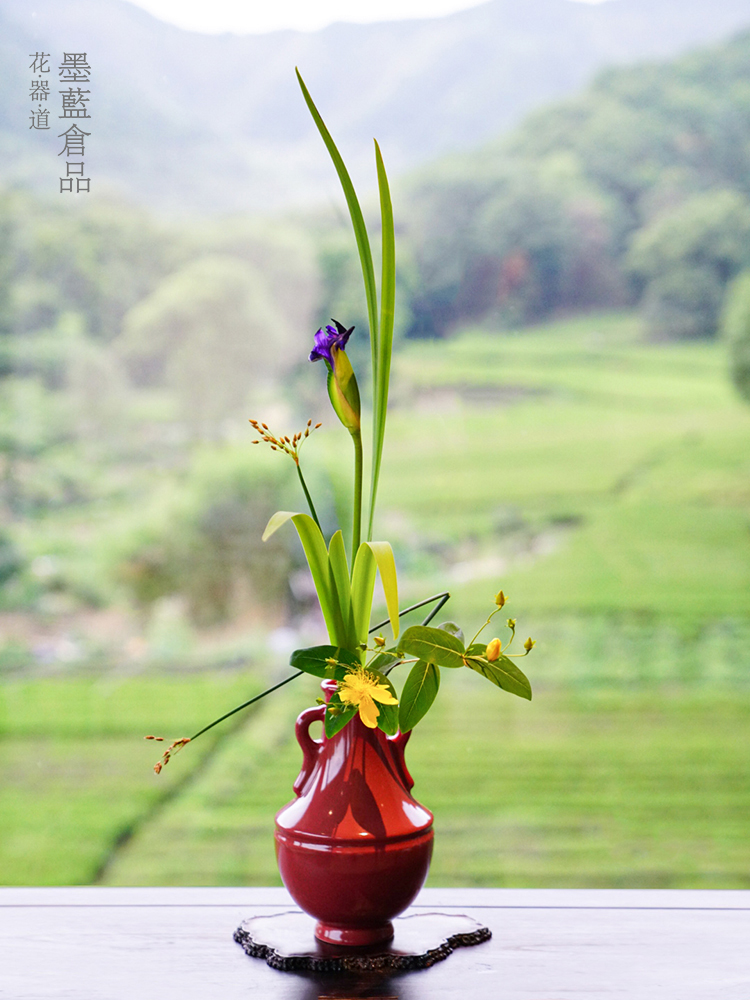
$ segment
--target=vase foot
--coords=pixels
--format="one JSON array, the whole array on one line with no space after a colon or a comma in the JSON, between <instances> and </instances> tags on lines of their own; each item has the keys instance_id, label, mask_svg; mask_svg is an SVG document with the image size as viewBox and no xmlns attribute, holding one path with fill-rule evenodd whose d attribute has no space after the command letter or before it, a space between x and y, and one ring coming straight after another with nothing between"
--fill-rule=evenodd
<instances>
[{"instance_id":1,"label":"vase foot","mask_svg":"<svg viewBox=\"0 0 750 1000\"><path fill-rule=\"evenodd\" d=\"M393 924L389 921L377 927L360 928L335 926L321 921L316 924L315 931L315 938L325 944L356 948L365 948L386 943L392 940L394 936Z\"/></svg>"}]
</instances>

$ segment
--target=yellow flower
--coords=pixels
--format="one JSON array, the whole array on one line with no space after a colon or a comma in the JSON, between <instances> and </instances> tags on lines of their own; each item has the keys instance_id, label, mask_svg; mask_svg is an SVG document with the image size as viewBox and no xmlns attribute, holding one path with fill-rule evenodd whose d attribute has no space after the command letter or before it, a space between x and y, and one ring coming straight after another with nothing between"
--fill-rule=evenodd
<instances>
[{"instance_id":1,"label":"yellow flower","mask_svg":"<svg viewBox=\"0 0 750 1000\"><path fill-rule=\"evenodd\" d=\"M493 662L499 658L501 650L501 642L499 638L495 638L487 645L485 654L488 661Z\"/></svg>"},{"instance_id":2,"label":"yellow flower","mask_svg":"<svg viewBox=\"0 0 750 1000\"><path fill-rule=\"evenodd\" d=\"M395 705L399 703L386 686L379 682L375 676L363 667L358 667L347 675L345 679L339 683L338 695L343 703L358 707L361 720L368 728L376 728L379 711L376 703Z\"/></svg>"}]
</instances>

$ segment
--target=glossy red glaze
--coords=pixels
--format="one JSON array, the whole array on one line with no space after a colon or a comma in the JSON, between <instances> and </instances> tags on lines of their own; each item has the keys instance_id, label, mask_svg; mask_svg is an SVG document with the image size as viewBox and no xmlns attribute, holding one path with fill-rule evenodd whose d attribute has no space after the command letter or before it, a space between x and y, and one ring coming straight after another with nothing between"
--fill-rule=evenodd
<instances>
[{"instance_id":1,"label":"glossy red glaze","mask_svg":"<svg viewBox=\"0 0 750 1000\"><path fill-rule=\"evenodd\" d=\"M394 933L390 920L408 907L423 886L429 867L433 841L433 816L410 795L413 782L404 762L404 748L411 733L388 737L378 729L368 729L357 716L339 733L331 738L313 739L309 733L310 724L323 718L324 706L306 710L297 719L296 734L303 752L303 767L293 787L296 797L276 815L276 852L282 880L299 907L318 920L315 934L319 940L337 945L366 946L389 940ZM328 698L336 688L335 682L325 681L321 684Z\"/></svg>"}]
</instances>

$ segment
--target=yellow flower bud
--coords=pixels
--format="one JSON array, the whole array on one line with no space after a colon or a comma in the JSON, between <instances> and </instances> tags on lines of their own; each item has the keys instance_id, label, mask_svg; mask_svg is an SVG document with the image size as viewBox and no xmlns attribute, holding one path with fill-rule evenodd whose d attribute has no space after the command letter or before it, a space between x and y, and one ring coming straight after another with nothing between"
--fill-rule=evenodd
<instances>
[{"instance_id":1,"label":"yellow flower bud","mask_svg":"<svg viewBox=\"0 0 750 1000\"><path fill-rule=\"evenodd\" d=\"M488 661L492 662L497 660L499 658L502 646L500 638L495 638L487 645L485 654Z\"/></svg>"},{"instance_id":2,"label":"yellow flower bud","mask_svg":"<svg viewBox=\"0 0 750 1000\"><path fill-rule=\"evenodd\" d=\"M495 596L494 600L496 605L501 608L506 604L507 599L502 590L500 590Z\"/></svg>"},{"instance_id":3,"label":"yellow flower bud","mask_svg":"<svg viewBox=\"0 0 750 1000\"><path fill-rule=\"evenodd\" d=\"M507 618L507 627L511 629L515 629L516 623L516 619L511 618Z\"/></svg>"},{"instance_id":4,"label":"yellow flower bud","mask_svg":"<svg viewBox=\"0 0 750 1000\"><path fill-rule=\"evenodd\" d=\"M382 648L386 645L386 640L381 636L375 636L374 639L375 645Z\"/></svg>"},{"instance_id":5,"label":"yellow flower bud","mask_svg":"<svg viewBox=\"0 0 750 1000\"><path fill-rule=\"evenodd\" d=\"M532 649L535 644L535 640L533 640L529 637L524 644L524 648L528 653Z\"/></svg>"}]
</instances>

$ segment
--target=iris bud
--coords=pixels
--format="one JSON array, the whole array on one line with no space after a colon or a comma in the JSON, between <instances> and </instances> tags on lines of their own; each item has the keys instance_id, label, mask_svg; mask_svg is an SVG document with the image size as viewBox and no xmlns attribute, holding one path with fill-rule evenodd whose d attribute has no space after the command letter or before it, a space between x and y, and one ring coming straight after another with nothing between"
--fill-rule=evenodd
<instances>
[{"instance_id":1,"label":"iris bud","mask_svg":"<svg viewBox=\"0 0 750 1000\"><path fill-rule=\"evenodd\" d=\"M360 399L357 382L350 361L344 350L333 346L331 350L332 364L329 370L327 387L332 406L344 426L353 434L360 431Z\"/></svg>"}]
</instances>

